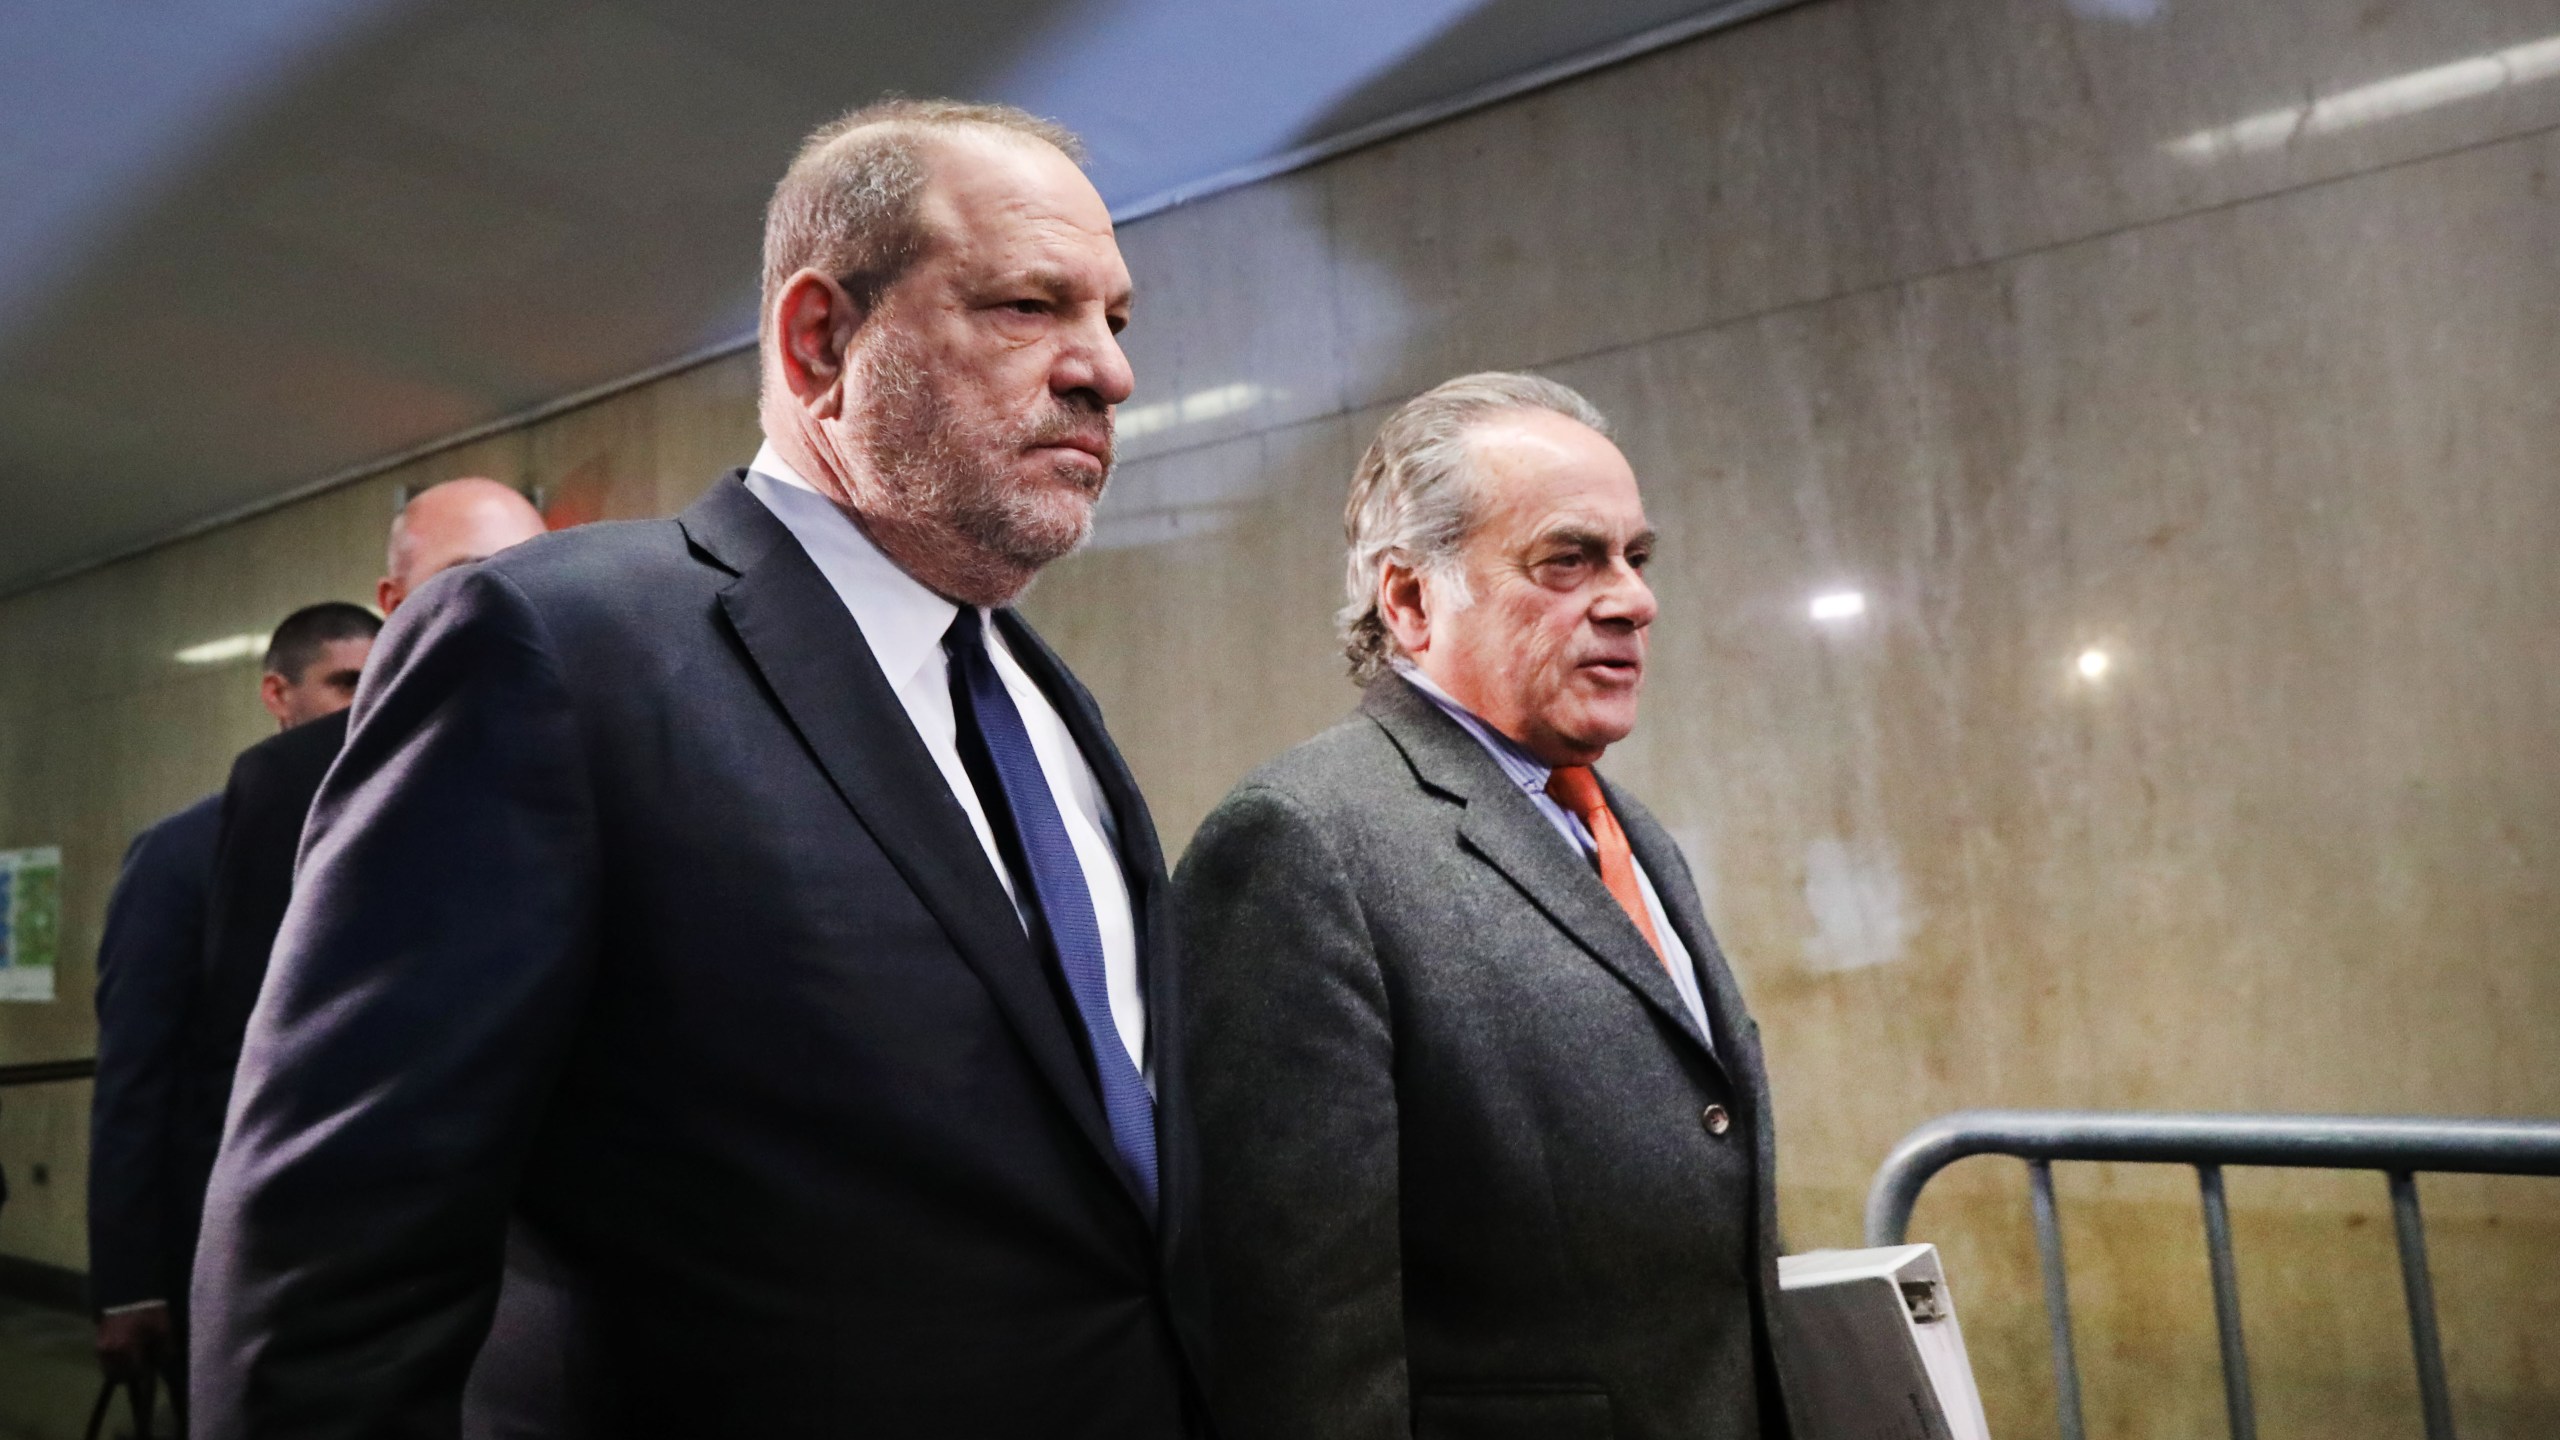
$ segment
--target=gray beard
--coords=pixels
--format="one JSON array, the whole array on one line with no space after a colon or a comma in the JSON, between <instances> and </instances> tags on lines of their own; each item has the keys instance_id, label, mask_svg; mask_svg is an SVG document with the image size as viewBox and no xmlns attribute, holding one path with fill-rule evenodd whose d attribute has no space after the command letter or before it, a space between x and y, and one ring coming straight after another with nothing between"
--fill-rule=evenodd
<instances>
[{"instance_id":1,"label":"gray beard","mask_svg":"<svg viewBox=\"0 0 2560 1440\"><path fill-rule=\"evenodd\" d=\"M889 523L948 540L977 560L1014 570L1035 571L1078 549L1090 535L1094 510L1110 473L1093 483L1072 463L1061 463L1055 472L1059 487L1015 484L1004 461L1033 445L1093 431L1096 418L1059 405L1040 419L1011 427L961 419L928 371L898 339L886 338L863 351L854 364L867 412L860 447L877 493L863 496L862 509ZM1110 423L1106 414L1099 423L1107 437Z\"/></svg>"}]
</instances>

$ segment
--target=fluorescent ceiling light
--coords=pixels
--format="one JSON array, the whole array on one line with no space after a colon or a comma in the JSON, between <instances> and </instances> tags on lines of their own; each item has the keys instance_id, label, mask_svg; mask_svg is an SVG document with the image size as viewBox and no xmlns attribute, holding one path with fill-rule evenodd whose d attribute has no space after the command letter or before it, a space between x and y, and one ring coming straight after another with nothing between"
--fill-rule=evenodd
<instances>
[{"instance_id":1,"label":"fluorescent ceiling light","mask_svg":"<svg viewBox=\"0 0 2560 1440\"><path fill-rule=\"evenodd\" d=\"M2480 97L2560 75L2560 35L2383 80L2300 104L2268 110L2220 127L2201 130L2164 144L2164 151L2182 160L2198 164L2279 148L2299 138L2315 138Z\"/></svg>"},{"instance_id":2,"label":"fluorescent ceiling light","mask_svg":"<svg viewBox=\"0 0 2560 1440\"><path fill-rule=\"evenodd\" d=\"M1840 591L1816 596L1809 606L1811 618L1818 621L1842 620L1862 615L1866 608L1865 596L1859 591Z\"/></svg>"},{"instance_id":3,"label":"fluorescent ceiling light","mask_svg":"<svg viewBox=\"0 0 2560 1440\"><path fill-rule=\"evenodd\" d=\"M216 665L262 655L270 638L264 633L243 633L204 642L178 650L173 657L181 664L197 666Z\"/></svg>"},{"instance_id":4,"label":"fluorescent ceiling light","mask_svg":"<svg viewBox=\"0 0 2560 1440\"><path fill-rule=\"evenodd\" d=\"M1115 435L1121 439L1129 439L1218 418L1248 410L1267 401L1283 398L1283 394L1246 381L1191 393L1176 399L1122 407L1115 415Z\"/></svg>"}]
</instances>

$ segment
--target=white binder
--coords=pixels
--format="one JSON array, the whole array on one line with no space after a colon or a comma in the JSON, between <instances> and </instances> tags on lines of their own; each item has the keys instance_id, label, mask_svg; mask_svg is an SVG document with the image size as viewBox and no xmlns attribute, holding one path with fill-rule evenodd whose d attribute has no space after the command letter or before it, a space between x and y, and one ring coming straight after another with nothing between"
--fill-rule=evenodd
<instances>
[{"instance_id":1,"label":"white binder","mask_svg":"<svg viewBox=\"0 0 2560 1440\"><path fill-rule=\"evenodd\" d=\"M1990 1440L1987 1423L1935 1246L1913 1244L1895 1247L1813 1252L1779 1259L1780 1311L1797 1440Z\"/></svg>"}]
</instances>

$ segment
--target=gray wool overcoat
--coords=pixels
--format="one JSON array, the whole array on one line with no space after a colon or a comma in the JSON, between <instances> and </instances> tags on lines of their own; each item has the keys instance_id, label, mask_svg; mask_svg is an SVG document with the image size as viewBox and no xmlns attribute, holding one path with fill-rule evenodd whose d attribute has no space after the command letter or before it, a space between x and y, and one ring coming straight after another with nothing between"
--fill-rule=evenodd
<instances>
[{"instance_id":1,"label":"gray wool overcoat","mask_svg":"<svg viewBox=\"0 0 2560 1440\"><path fill-rule=\"evenodd\" d=\"M1777 1247L1769 1097L1758 1038L1676 845L1636 800L1610 785L1608 800L1697 965L1713 1033L1702 1037L1657 957L1586 861L1468 734L1399 677L1374 682L1356 714L1252 774L1206 819L1175 881L1186 939L1187 1037L1202 1155L1204 1226L1214 1321L1213 1405L1224 1440L1387 1440L1408 1435L1473 1440L1729 1440L1787 1433L1770 1329Z\"/></svg>"}]
</instances>

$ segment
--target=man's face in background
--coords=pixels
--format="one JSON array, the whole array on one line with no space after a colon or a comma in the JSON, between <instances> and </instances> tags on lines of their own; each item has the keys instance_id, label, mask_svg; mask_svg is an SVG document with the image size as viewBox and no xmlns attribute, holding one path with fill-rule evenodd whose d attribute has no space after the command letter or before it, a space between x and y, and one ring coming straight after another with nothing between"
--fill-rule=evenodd
<instances>
[{"instance_id":1,"label":"man's face in background","mask_svg":"<svg viewBox=\"0 0 2560 1440\"><path fill-rule=\"evenodd\" d=\"M369 638L347 638L324 642L317 657L290 676L271 670L261 675L261 702L281 728L291 728L348 708L352 704L360 676L374 642Z\"/></svg>"}]
</instances>

